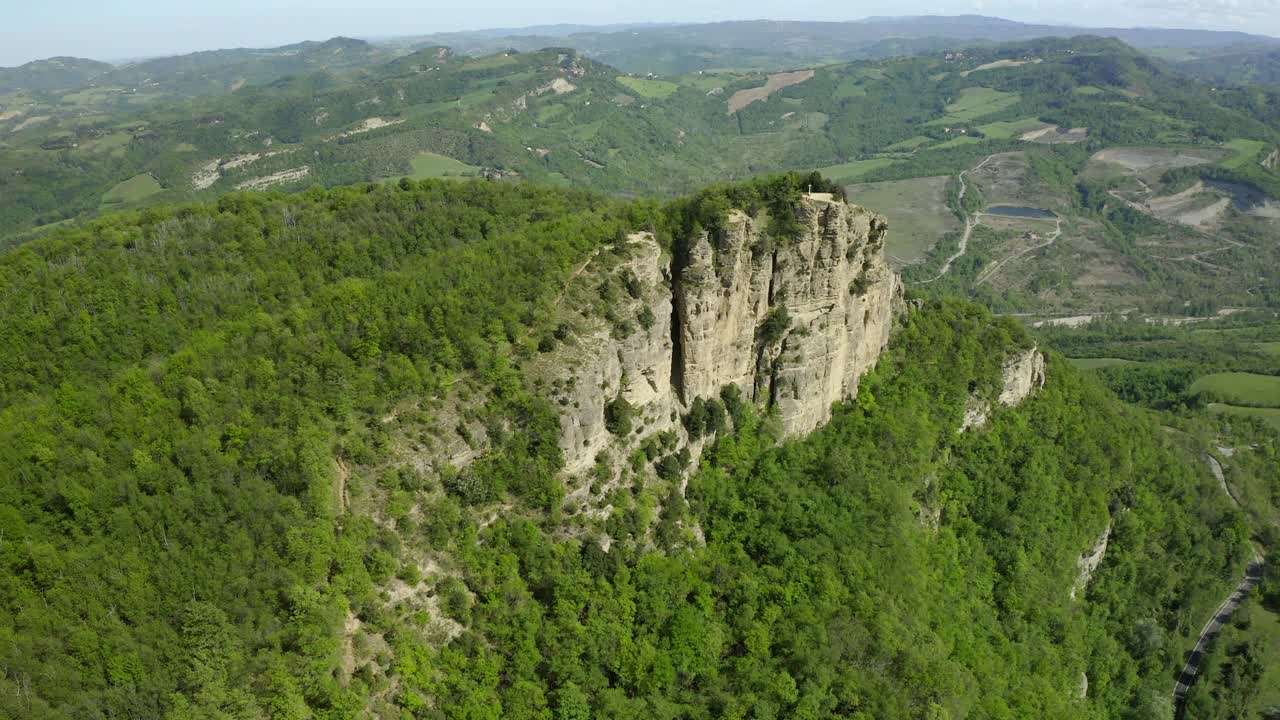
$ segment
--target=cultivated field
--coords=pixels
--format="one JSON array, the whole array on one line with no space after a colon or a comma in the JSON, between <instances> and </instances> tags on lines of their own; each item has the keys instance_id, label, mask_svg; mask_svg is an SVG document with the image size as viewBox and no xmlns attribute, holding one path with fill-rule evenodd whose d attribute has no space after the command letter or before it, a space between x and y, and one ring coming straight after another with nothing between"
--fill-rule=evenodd
<instances>
[{"instance_id":1,"label":"cultivated field","mask_svg":"<svg viewBox=\"0 0 1280 720\"><path fill-rule=\"evenodd\" d=\"M1217 403L1212 403L1208 406L1210 411L1217 413L1245 417L1253 417L1262 420L1280 431L1280 408L1264 408L1246 407Z\"/></svg>"},{"instance_id":2,"label":"cultivated field","mask_svg":"<svg viewBox=\"0 0 1280 720\"><path fill-rule=\"evenodd\" d=\"M853 161L833 166L824 167L819 169L822 175L829 179L837 182L853 180L872 171L894 164L896 160L888 158L875 158L873 159Z\"/></svg>"},{"instance_id":3,"label":"cultivated field","mask_svg":"<svg viewBox=\"0 0 1280 720\"><path fill-rule=\"evenodd\" d=\"M679 85L673 82L651 79L622 76L617 78L618 82L642 97L659 99L668 97L673 94L679 89Z\"/></svg>"},{"instance_id":4,"label":"cultivated field","mask_svg":"<svg viewBox=\"0 0 1280 720\"><path fill-rule=\"evenodd\" d=\"M1032 60L1016 60L1004 59L991 62L981 65L969 70L959 72L961 77L968 77L970 74L983 71L1004 68L1017 67L1031 63L1041 63L1041 59L1037 58Z\"/></svg>"},{"instance_id":5,"label":"cultivated field","mask_svg":"<svg viewBox=\"0 0 1280 720\"><path fill-rule=\"evenodd\" d=\"M1280 408L1280 377L1236 372L1207 375L1197 380L1191 387L1192 392L1210 392L1214 398L1234 405L1271 408Z\"/></svg>"},{"instance_id":6,"label":"cultivated field","mask_svg":"<svg viewBox=\"0 0 1280 720\"><path fill-rule=\"evenodd\" d=\"M896 267L920 261L934 244L947 232L960 229L962 225L946 205L946 189L949 176L940 176L904 180L850 185L846 189L850 201L885 215L889 220L889 231L886 241L887 252Z\"/></svg>"},{"instance_id":7,"label":"cultivated field","mask_svg":"<svg viewBox=\"0 0 1280 720\"><path fill-rule=\"evenodd\" d=\"M804 82L814 77L815 71L811 69L769 75L765 85L761 87L737 91L728 99L728 113L734 113L754 102L766 99L774 93L784 88Z\"/></svg>"},{"instance_id":8,"label":"cultivated field","mask_svg":"<svg viewBox=\"0 0 1280 720\"><path fill-rule=\"evenodd\" d=\"M157 180L148 173L143 173L117 184L105 193L102 199L103 205L119 205L139 202L163 190Z\"/></svg>"},{"instance_id":9,"label":"cultivated field","mask_svg":"<svg viewBox=\"0 0 1280 720\"><path fill-rule=\"evenodd\" d=\"M971 87L961 90L960 97L945 108L947 115L926 124L931 125L962 124L1001 111L1017 103L1020 97L1018 93L1010 93L984 87Z\"/></svg>"},{"instance_id":10,"label":"cultivated field","mask_svg":"<svg viewBox=\"0 0 1280 720\"><path fill-rule=\"evenodd\" d=\"M1225 144L1226 148L1232 151L1233 155L1221 161L1221 166L1232 169L1237 169L1255 161L1267 144L1260 141L1245 139L1234 139Z\"/></svg>"},{"instance_id":11,"label":"cultivated field","mask_svg":"<svg viewBox=\"0 0 1280 720\"><path fill-rule=\"evenodd\" d=\"M474 176L478 174L480 168L466 164L453 158L429 152L421 152L411 160L412 174L413 179L424 179L436 177L459 176Z\"/></svg>"}]
</instances>

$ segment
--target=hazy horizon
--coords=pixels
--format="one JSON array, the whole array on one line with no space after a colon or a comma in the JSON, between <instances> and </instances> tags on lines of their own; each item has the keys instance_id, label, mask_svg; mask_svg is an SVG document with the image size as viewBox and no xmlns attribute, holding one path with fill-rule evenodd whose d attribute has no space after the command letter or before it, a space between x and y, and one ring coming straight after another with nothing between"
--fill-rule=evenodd
<instances>
[{"instance_id":1,"label":"hazy horizon","mask_svg":"<svg viewBox=\"0 0 1280 720\"><path fill-rule=\"evenodd\" d=\"M125 7L74 0L58 6L32 4L9 11L6 26L0 30L0 66L14 66L49 57L68 56L114 62L228 48L264 48L341 36L382 39L440 33L555 25L676 24L765 19L769 20L846 22L878 17L983 15L1021 22L1076 26L1082 28L1152 28L1233 31L1280 37L1280 0L1141 0L1124 4L1057 0L952 0L861 3L847 13L833 13L828 2L796 0L780 15L775 5L757 0L744 0L725 13L721 2L654 0L646 17L625 16L616 8L567 0L547 0L534 6L497 0L483 19L461 7L422 8L407 0L384 0L376 6L355 8L348 5L303 3L296 0L227 0L214 6L177 7L154 0L140 0Z\"/></svg>"}]
</instances>

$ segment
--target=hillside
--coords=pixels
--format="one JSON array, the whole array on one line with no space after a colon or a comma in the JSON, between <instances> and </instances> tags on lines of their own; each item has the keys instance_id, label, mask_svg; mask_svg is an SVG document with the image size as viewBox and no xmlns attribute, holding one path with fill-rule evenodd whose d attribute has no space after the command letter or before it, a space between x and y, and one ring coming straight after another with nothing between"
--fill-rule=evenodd
<instances>
[{"instance_id":1,"label":"hillside","mask_svg":"<svg viewBox=\"0 0 1280 720\"><path fill-rule=\"evenodd\" d=\"M964 302L904 298L883 251L894 221L843 202L841 189L811 174L719 186L662 205L527 184L433 180L278 193L230 193L211 203L159 207L54 230L0 256L0 292L11 315L0 329L0 646L0 714L18 717L441 717L458 718L810 716L1107 718L1171 713L1169 684L1199 626L1248 555L1244 521L1188 447L1053 354L1043 354L1017 325Z\"/></svg>"},{"instance_id":2,"label":"hillside","mask_svg":"<svg viewBox=\"0 0 1280 720\"><path fill-rule=\"evenodd\" d=\"M755 20L692 24L665 24L598 28L574 26L555 28L526 28L441 34L395 40L402 45L447 45L467 54L480 55L512 49L529 51L548 46L572 46L599 60L633 73L679 74L732 67L782 71L802 64L827 64L841 61L888 58L966 46L991 45L1051 37L1068 38L1084 34L1117 39L1135 47L1161 52L1218 54L1233 46L1248 44L1280 46L1280 39L1237 32L1151 28L1104 28L1024 23L977 15L946 16L875 17L846 22Z\"/></svg>"},{"instance_id":3,"label":"hillside","mask_svg":"<svg viewBox=\"0 0 1280 720\"><path fill-rule=\"evenodd\" d=\"M286 189L392 179L482 175L506 181L569 184L630 196L671 196L723 178L740 179L771 171L817 168L848 187L859 201L904 220L888 241L891 261L915 288L970 294L1002 312L1031 313L1038 318L1065 318L1134 309L1146 316L1203 316L1231 308L1267 306L1272 289L1280 178L1278 172L1280 95L1249 89L1221 89L1191 81L1112 39L1052 39L903 58L805 67L782 73L727 70L657 78L628 75L566 48L468 58L436 46L363 70L354 81L329 73L300 75L214 97L155 105L152 109L72 119L25 107L4 111L8 149L0 158L0 216L20 243L22 231L110 210L216 196L237 189ZM969 193L958 203L962 173Z\"/></svg>"},{"instance_id":4,"label":"hillside","mask_svg":"<svg viewBox=\"0 0 1280 720\"><path fill-rule=\"evenodd\" d=\"M1188 60L1175 64L1178 70L1203 81L1223 85L1280 87L1280 49L1268 46L1241 49Z\"/></svg>"},{"instance_id":5,"label":"hillside","mask_svg":"<svg viewBox=\"0 0 1280 720\"><path fill-rule=\"evenodd\" d=\"M16 93L24 91L45 92L83 87L112 69L111 65L90 59L67 57L55 57L31 62L17 67L7 68L0 68L0 94Z\"/></svg>"}]
</instances>

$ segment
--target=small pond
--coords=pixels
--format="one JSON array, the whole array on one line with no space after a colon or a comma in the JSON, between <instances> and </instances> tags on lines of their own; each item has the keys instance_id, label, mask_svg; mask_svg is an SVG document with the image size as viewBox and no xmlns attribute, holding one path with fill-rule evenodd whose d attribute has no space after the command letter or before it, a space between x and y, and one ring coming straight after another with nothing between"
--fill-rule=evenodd
<instances>
[{"instance_id":1,"label":"small pond","mask_svg":"<svg viewBox=\"0 0 1280 720\"><path fill-rule=\"evenodd\" d=\"M988 214L1013 217L1051 219L1058 217L1054 212L1048 210L1037 208L1019 206L1001 205L995 205L987 208L984 212Z\"/></svg>"}]
</instances>

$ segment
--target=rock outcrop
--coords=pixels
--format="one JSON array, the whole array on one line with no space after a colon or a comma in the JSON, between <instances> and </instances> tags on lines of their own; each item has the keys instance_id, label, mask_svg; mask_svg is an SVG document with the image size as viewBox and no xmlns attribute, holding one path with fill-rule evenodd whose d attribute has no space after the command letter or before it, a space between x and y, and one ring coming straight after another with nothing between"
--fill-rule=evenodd
<instances>
[{"instance_id":1,"label":"rock outcrop","mask_svg":"<svg viewBox=\"0 0 1280 720\"><path fill-rule=\"evenodd\" d=\"M786 434L809 432L830 419L832 404L856 394L859 378L875 364L888 341L895 314L902 309L902 284L886 263L882 245L887 225L881 216L823 195L806 195L794 209L801 231L793 238L769 238L761 221L734 210L717 233L691 238L682 257L668 258L650 234L631 235L625 263L611 272L627 274L631 294L613 312L622 317L646 316L649 321L622 333L602 322L544 360L545 377L557 377L566 472L576 475L592 467L600 453L613 445L633 446L651 435L672 430L687 444L680 418L696 398L717 398L725 385L737 385L742 397L762 408L777 407ZM634 426L625 439L613 436L605 425L606 406L622 397L634 415Z\"/></svg>"},{"instance_id":2,"label":"rock outcrop","mask_svg":"<svg viewBox=\"0 0 1280 720\"><path fill-rule=\"evenodd\" d=\"M673 350L671 285L663 268L661 248L651 234L636 234L629 238L630 259L617 270L634 278L638 289L636 298L629 298L624 307L615 309L621 315L635 318L643 307L649 309L652 323L649 327L638 326L620 340L607 323L578 338L574 348L548 358L547 369L553 374L571 374L563 387L560 444L565 456L565 473L574 474L590 469L599 453L609 446L613 437L606 426L606 407L621 396L633 410L637 429L628 440L635 442L654 434L679 427L678 400L671 387Z\"/></svg>"},{"instance_id":3,"label":"rock outcrop","mask_svg":"<svg viewBox=\"0 0 1280 720\"><path fill-rule=\"evenodd\" d=\"M1002 374L1002 388L998 398L999 403L1007 407L1017 406L1033 393L1043 387L1046 381L1046 364L1044 356L1035 346L1027 350L1017 353L1004 362ZM979 396L971 396L967 402L960 432L985 426L991 411L991 404Z\"/></svg>"},{"instance_id":4,"label":"rock outcrop","mask_svg":"<svg viewBox=\"0 0 1280 720\"><path fill-rule=\"evenodd\" d=\"M998 399L1001 404L1010 407L1018 405L1035 391L1043 387L1046 380L1046 365L1044 355L1034 347L1015 355L1004 363L1003 374L1003 389Z\"/></svg>"},{"instance_id":5,"label":"rock outcrop","mask_svg":"<svg viewBox=\"0 0 1280 720\"><path fill-rule=\"evenodd\" d=\"M1071 599L1076 599L1078 593L1086 588L1094 573L1101 564L1105 556L1112 530L1112 523L1108 522L1104 531L1095 542L1094 546L1085 554L1081 556L1077 562L1078 571L1077 578L1070 593Z\"/></svg>"}]
</instances>

